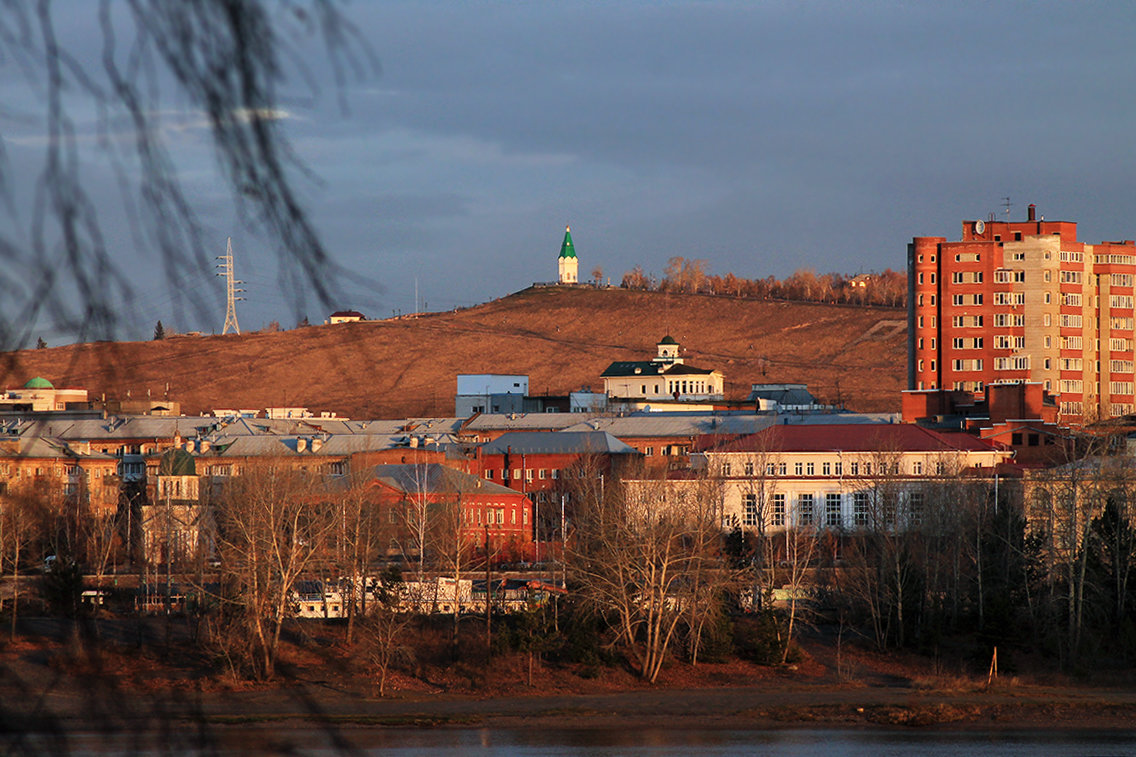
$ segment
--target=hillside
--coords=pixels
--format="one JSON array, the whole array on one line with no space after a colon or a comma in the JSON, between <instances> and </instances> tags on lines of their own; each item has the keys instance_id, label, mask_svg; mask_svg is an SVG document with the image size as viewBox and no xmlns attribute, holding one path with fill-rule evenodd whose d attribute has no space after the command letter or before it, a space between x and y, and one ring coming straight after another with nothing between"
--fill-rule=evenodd
<instances>
[{"instance_id":1,"label":"hillside","mask_svg":"<svg viewBox=\"0 0 1136 757\"><path fill-rule=\"evenodd\" d=\"M840 399L858 411L897 411L905 377L905 313L901 310L608 289L528 289L474 308L416 318L305 327L283 332L172 338L157 342L99 343L8 353L0 366L0 387L18 386L38 374L61 386L88 387L92 397L163 396L168 382L170 398L181 402L183 413L193 414L219 407L305 406L362 419L452 414L456 373L528 373L532 392L562 394L582 386L603 387L599 375L612 360L653 358L657 340L669 333L683 345L683 357L694 366L720 368L726 375L728 397L743 398L753 382L802 382L825 401Z\"/></svg>"}]
</instances>

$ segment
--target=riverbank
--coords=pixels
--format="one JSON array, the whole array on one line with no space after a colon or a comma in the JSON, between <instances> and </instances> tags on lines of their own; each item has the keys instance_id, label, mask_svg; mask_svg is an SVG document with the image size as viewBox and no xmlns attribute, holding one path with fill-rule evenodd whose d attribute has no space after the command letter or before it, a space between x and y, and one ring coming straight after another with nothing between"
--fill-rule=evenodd
<instances>
[{"instance_id":1,"label":"riverbank","mask_svg":"<svg viewBox=\"0 0 1136 757\"><path fill-rule=\"evenodd\" d=\"M391 672L384 697L378 697L377 682L333 636L309 636L287 646L276 678L259 684L228 676L216 661L194 657L175 644L163 645L155 625L142 645L131 644L112 627L100 628L98 638L50 633L31 624L31 634L0 646L0 731L8 739L24 734L175 734L192 738L236 732L284 735L316 728L332 737L361 729L422 728L689 730L854 729L895 729L961 731L1068 729L1131 731L1136 723L1136 686L1121 673L1078 682L1046 672L1044 661L1018 660L1041 673L994 677L943 671L945 664L907 653L881 654L847 644L839 653L822 639L805 639L799 662L786 666L763 666L737 660L696 665L671 661L653 686L642 681L626 668L548 665L516 653L459 663Z\"/></svg>"}]
</instances>

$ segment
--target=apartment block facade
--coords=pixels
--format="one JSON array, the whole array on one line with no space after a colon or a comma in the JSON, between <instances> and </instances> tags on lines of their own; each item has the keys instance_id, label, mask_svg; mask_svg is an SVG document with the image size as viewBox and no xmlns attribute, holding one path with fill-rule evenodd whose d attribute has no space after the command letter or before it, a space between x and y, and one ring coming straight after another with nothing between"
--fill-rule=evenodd
<instances>
[{"instance_id":1,"label":"apartment block facade","mask_svg":"<svg viewBox=\"0 0 1136 757\"><path fill-rule=\"evenodd\" d=\"M1089 245L1077 241L1076 222L1040 220L1030 204L1027 221L963 221L961 241L949 242L944 237L915 237L908 248L908 388L961 390L980 395L987 384L1035 381L1057 397L1061 423L1077 425L1097 419L1127 415L1134 411L1134 278L1136 274L1136 245L1132 240Z\"/></svg>"}]
</instances>

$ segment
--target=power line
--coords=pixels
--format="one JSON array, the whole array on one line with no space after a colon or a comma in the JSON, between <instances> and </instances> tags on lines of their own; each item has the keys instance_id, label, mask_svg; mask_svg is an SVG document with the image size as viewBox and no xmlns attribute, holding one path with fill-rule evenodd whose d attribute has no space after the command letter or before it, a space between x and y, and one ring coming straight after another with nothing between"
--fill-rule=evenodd
<instances>
[{"instance_id":1,"label":"power line","mask_svg":"<svg viewBox=\"0 0 1136 757\"><path fill-rule=\"evenodd\" d=\"M226 277L227 303L225 322L223 328L222 335L229 333L230 326L238 336L240 331L235 309L235 302L246 298L236 296L237 292L244 293L244 289L235 287L238 283L243 285L243 281L235 280L232 245L230 236L227 242L227 250L226 255L216 257L223 262L216 266L222 270L217 275Z\"/></svg>"}]
</instances>

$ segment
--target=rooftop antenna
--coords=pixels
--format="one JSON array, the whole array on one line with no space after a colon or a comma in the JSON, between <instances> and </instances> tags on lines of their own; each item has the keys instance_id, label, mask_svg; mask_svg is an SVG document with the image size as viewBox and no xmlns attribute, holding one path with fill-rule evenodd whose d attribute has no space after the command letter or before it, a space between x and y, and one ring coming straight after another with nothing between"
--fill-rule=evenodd
<instances>
[{"instance_id":1,"label":"rooftop antenna","mask_svg":"<svg viewBox=\"0 0 1136 757\"><path fill-rule=\"evenodd\" d=\"M234 279L233 253L230 236L227 241L227 253L223 256L217 256L217 260L223 261L215 266L221 270L216 275L226 277L227 303L226 315L222 335L229 333L230 328L239 335L240 331L235 308L235 301L246 299L242 297L236 297L237 293L243 293L245 290L236 286L245 282Z\"/></svg>"},{"instance_id":2,"label":"rooftop antenna","mask_svg":"<svg viewBox=\"0 0 1136 757\"><path fill-rule=\"evenodd\" d=\"M1012 206L1011 198L1007 196L1002 198L1003 202L1002 203L1005 209L1006 220L1009 221L1010 219L1010 210Z\"/></svg>"}]
</instances>

